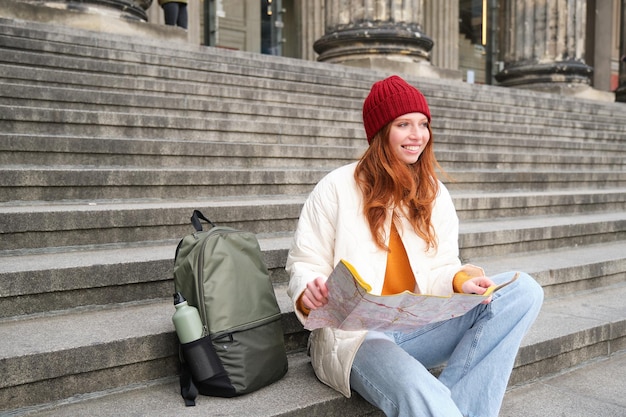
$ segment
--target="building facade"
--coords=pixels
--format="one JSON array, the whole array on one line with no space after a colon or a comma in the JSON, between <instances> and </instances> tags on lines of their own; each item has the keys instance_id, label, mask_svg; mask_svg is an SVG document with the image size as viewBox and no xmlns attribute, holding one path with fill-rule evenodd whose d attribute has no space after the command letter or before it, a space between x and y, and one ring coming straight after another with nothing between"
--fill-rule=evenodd
<instances>
[{"instance_id":1,"label":"building facade","mask_svg":"<svg viewBox=\"0 0 626 417\"><path fill-rule=\"evenodd\" d=\"M589 89L623 96L626 51L624 11L626 0L437 0L189 0L190 18L188 41L207 45L312 60L318 60L432 77L460 79L471 82L566 93ZM149 22L162 23L163 19L158 5L155 1L148 10Z\"/></svg>"}]
</instances>

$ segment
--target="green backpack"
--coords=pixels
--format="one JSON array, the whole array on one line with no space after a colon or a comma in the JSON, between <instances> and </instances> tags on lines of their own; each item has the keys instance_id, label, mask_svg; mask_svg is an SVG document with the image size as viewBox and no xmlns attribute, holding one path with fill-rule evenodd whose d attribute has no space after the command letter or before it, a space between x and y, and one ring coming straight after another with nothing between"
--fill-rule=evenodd
<instances>
[{"instance_id":1,"label":"green backpack","mask_svg":"<svg viewBox=\"0 0 626 417\"><path fill-rule=\"evenodd\" d=\"M197 308L204 327L203 337L199 340L181 345L181 394L188 405L194 405L197 394L224 397L232 397L252 392L281 379L286 374L288 366L280 311L259 244L254 234L227 227L216 226L199 211L194 210L191 220L196 232L184 237L176 248L174 271L175 290L183 295L189 304ZM200 219L212 225L207 231L203 231Z\"/></svg>"}]
</instances>

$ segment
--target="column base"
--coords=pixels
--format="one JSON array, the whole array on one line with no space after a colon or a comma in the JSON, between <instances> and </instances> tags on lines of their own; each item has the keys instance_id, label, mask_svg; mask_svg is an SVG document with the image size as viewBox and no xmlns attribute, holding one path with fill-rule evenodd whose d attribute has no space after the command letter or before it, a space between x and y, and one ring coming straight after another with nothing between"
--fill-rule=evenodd
<instances>
[{"instance_id":1,"label":"column base","mask_svg":"<svg viewBox=\"0 0 626 417\"><path fill-rule=\"evenodd\" d=\"M616 100L616 95L612 92L594 89L593 87L581 84L549 83L545 84L523 85L518 85L515 88L535 91L545 93L571 97L575 97L592 100L608 102L612 102Z\"/></svg>"},{"instance_id":2,"label":"column base","mask_svg":"<svg viewBox=\"0 0 626 417\"><path fill-rule=\"evenodd\" d=\"M432 39L422 33L418 25L401 23L380 25L369 21L349 27L342 28L326 35L316 41L313 46L314 50L319 54L318 61L331 62L343 62L343 60L354 56L389 55L408 58L415 61L427 61L433 45Z\"/></svg>"},{"instance_id":3,"label":"column base","mask_svg":"<svg viewBox=\"0 0 626 417\"><path fill-rule=\"evenodd\" d=\"M593 68L581 62L575 61L563 61L543 64L525 64L510 66L494 76L501 86L523 88L537 89L538 90L550 89L554 86L572 86L576 85L581 86L589 86L591 83L591 78L593 74Z\"/></svg>"},{"instance_id":4,"label":"column base","mask_svg":"<svg viewBox=\"0 0 626 417\"><path fill-rule=\"evenodd\" d=\"M2 7L0 7L0 17L4 18L38 22L100 32L142 37L172 41L187 42L187 32L179 27L152 24L140 19L135 15L124 11L95 4L55 1L45 3L10 0L2 0Z\"/></svg>"}]
</instances>

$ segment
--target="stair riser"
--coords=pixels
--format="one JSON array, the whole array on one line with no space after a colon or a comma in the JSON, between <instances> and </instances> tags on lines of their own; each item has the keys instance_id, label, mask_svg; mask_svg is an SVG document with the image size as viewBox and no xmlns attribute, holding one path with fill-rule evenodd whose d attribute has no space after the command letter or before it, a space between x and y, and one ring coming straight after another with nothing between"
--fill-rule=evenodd
<instances>
[{"instance_id":1,"label":"stair riser","mask_svg":"<svg viewBox=\"0 0 626 417\"><path fill-rule=\"evenodd\" d=\"M561 269L532 273L533 277L541 284L546 298L552 298L561 297L601 288L605 288L626 282L626 258L616 260Z\"/></svg>"},{"instance_id":2,"label":"stair riser","mask_svg":"<svg viewBox=\"0 0 626 417\"><path fill-rule=\"evenodd\" d=\"M130 302L170 297L173 290L172 273L175 243L165 249L163 259L151 261L122 262L89 266L81 268L59 268L5 273L0 274L1 289L0 318L32 314L83 306ZM544 289L546 298L564 296L621 283L626 280L626 258L600 263L563 268L555 270L531 272ZM283 266L288 252L286 248L264 253L272 281L276 284L284 284L289 280ZM496 273L502 271L490 271L487 273ZM535 271L534 265L528 267Z\"/></svg>"},{"instance_id":3,"label":"stair riser","mask_svg":"<svg viewBox=\"0 0 626 417\"><path fill-rule=\"evenodd\" d=\"M521 230L512 230L478 233L460 233L459 240L461 258L465 260L476 258L494 257L529 251L545 251L568 247L574 247L599 243L614 242L626 239L626 221L592 223L579 225L567 225Z\"/></svg>"},{"instance_id":4,"label":"stair riser","mask_svg":"<svg viewBox=\"0 0 626 417\"><path fill-rule=\"evenodd\" d=\"M363 146L364 141L363 127L357 123L351 128L343 124L339 125L326 123L322 125L317 121L301 124L274 122L263 117L252 123L235 122L214 116L180 117L92 111L50 110L28 107L13 108L8 106L2 106L0 119L6 127L4 131L19 134L85 136L109 138L132 137L139 139L160 139L220 141L215 134L238 134L236 141L241 142L245 135L253 135L255 143L272 143L311 144L326 143L337 146ZM434 127L436 134L460 136L465 135L485 135L485 131L491 132L486 136L497 137L537 137L543 133L506 125L502 127L495 124L479 124L470 130L461 123L447 122L439 127ZM623 133L609 134L595 131L579 138L581 140L604 142L611 144L617 144ZM553 139L570 140L574 139L565 132L558 131L561 136L554 135ZM273 140L263 139L268 135L273 135Z\"/></svg>"},{"instance_id":5,"label":"stair riser","mask_svg":"<svg viewBox=\"0 0 626 417\"><path fill-rule=\"evenodd\" d=\"M12 409L46 403L80 394L90 393L175 375L178 371L175 332L159 335L148 338L138 338L107 345L96 345L47 354L34 355L6 360L0 365L3 369L3 375L8 376L12 379L5 382L0 389L0 412Z\"/></svg>"},{"instance_id":6,"label":"stair riser","mask_svg":"<svg viewBox=\"0 0 626 417\"><path fill-rule=\"evenodd\" d=\"M335 148L337 153L333 155L297 155L311 148L305 146L300 150L290 146L275 144L262 147L272 146L279 150L284 147L284 155L270 154L269 149L259 149L263 145L251 146L247 149L241 150L247 146L240 143L209 144L178 142L181 149L173 150L169 154L167 149L157 149L158 142L148 149L126 149L122 152L124 143L116 144L121 149L111 148L89 149L86 143L81 144L84 150L60 150L61 143L55 143L35 149L16 150L0 150L0 165L94 166L149 167L188 167L192 166L218 168L294 168L313 167L317 169L332 169L357 160L362 153L361 149L343 153L346 148ZM552 171L574 171L573 166L578 170L624 172L626 168L623 157L582 157L574 155L534 155L530 154L523 158L510 154L492 154L478 153L475 149L471 154L465 151L453 152L442 150L435 153L443 169L468 170L472 169L512 171L527 170Z\"/></svg>"},{"instance_id":7,"label":"stair riser","mask_svg":"<svg viewBox=\"0 0 626 417\"><path fill-rule=\"evenodd\" d=\"M343 109L326 110L323 103L317 103L321 108L313 111L307 107L316 104L305 98L299 103L281 102L288 98L270 93L260 97L240 99L229 90L222 94L217 88L212 91L212 95L186 95L179 98L179 93L173 92L166 96L166 83L163 88L155 88L156 95L147 91L140 91L134 96L123 96L105 91L66 89L24 85L12 82L6 86L0 94L0 106L36 108L43 112L47 110L80 111L92 111L106 113L148 115L157 117L216 118L227 120L253 122L272 122L302 125L322 123L324 127L361 128L362 121L356 101ZM537 137L538 133L534 129L554 129L553 136L558 134L565 138L592 138L619 141L622 127L618 125L574 122L566 119L550 119L552 126L540 126L546 119L529 120L528 116L515 116L492 112L480 107L475 114L464 108L466 117L471 118L473 124L483 130L486 125L491 133ZM477 130L462 120L458 111L447 108L438 109L430 103L437 115L435 126L438 133L447 131L466 133Z\"/></svg>"},{"instance_id":8,"label":"stair riser","mask_svg":"<svg viewBox=\"0 0 626 417\"><path fill-rule=\"evenodd\" d=\"M586 334L580 335L573 335L565 339L558 341L563 344L567 350L550 357L533 360L523 364L519 364L525 359L519 360L532 354L531 349L521 349L513 372L508 385L515 385L539 379L545 376L561 373L563 369L569 369L591 360L606 357L610 354L619 350L623 350L626 345L624 335L614 338L606 337L601 334L606 329L600 328L595 328ZM534 352L545 352L551 348L544 346L534 346ZM576 345L576 336L584 338L585 342L577 348L571 348ZM614 349L617 347L622 347L619 349Z\"/></svg>"},{"instance_id":9,"label":"stair riser","mask_svg":"<svg viewBox=\"0 0 626 417\"><path fill-rule=\"evenodd\" d=\"M6 404L13 408L31 406L58 400L79 394L105 390L170 376L177 375L177 351L174 331L166 334L156 335L150 338L125 341L106 346L96 346L52 354L35 355L12 360L5 364L7 371L16 373L12 381L8 381L0 391L0 404ZM535 346L521 347L509 384L518 384L539 378L599 357L605 357L620 346L624 347L626 336L603 326L596 326L585 332L561 338L557 341L546 342L540 350ZM40 363L60 364L56 366L39 367ZM614 324L626 330L626 322Z\"/></svg>"},{"instance_id":10,"label":"stair riser","mask_svg":"<svg viewBox=\"0 0 626 417\"><path fill-rule=\"evenodd\" d=\"M66 54L82 54L87 58L93 61L94 70L102 70L102 63L106 63L113 69L115 60L125 59L129 62L136 62L137 66L133 72L133 76L155 64L165 68L172 63L172 56L168 55L158 58L153 51L145 51L146 55L142 56L138 55L141 51L133 49L131 53L119 53L104 49L99 49L99 55L95 55L91 48L74 47L70 50L66 44L58 45L46 38L45 47L51 52ZM244 73L247 67L253 65L258 73L260 67L271 78L285 77L285 69L293 69L294 63L286 67L277 63L264 61L255 64L249 56L239 60L234 54L226 58L219 55L207 60L206 54L201 56L198 60L189 61L185 62L191 66L196 63L197 68L205 71L213 68L217 71L225 71L234 74L238 72ZM455 107L449 104L458 104L462 101L464 110L476 104L486 114L496 117L499 115L484 108L486 103L494 103L494 97L489 95L474 92L465 99L456 98L452 103L447 103L447 107ZM0 36L0 45L7 43L14 47L18 41L18 46L26 50L32 44L33 50L38 51L43 47L36 41L18 40L12 36L8 37ZM566 112L571 110L568 105L557 100L545 98L545 106L553 113L560 110ZM422 87L429 97L433 97L431 101L437 101L439 97L446 95L439 89L430 90L429 81L424 79ZM173 79L194 79L188 71L183 74L170 74ZM341 78L325 72L323 77L316 77L327 82ZM29 61L26 57L18 61L24 62L33 65L38 61L36 56ZM597 115L603 111L589 106L588 113ZM500 110L507 98L498 98L497 106ZM111 43L112 48L126 49L124 45ZM371 81L358 84L362 89L366 89ZM81 69L86 70L84 59L82 57ZM232 68L224 68L224 64L234 64ZM507 105L514 106L518 103L512 101ZM299 80L306 85L305 81L300 75ZM357 93L357 98L363 98L359 96L365 93ZM355 91L354 87L345 91ZM305 61L299 65L306 66ZM560 118L552 118L557 122ZM540 110L534 111L540 114Z\"/></svg>"},{"instance_id":11,"label":"stair riser","mask_svg":"<svg viewBox=\"0 0 626 417\"><path fill-rule=\"evenodd\" d=\"M217 200L207 204L198 199L196 205L177 208L160 207L158 203L153 203L153 208L141 207L131 208L101 206L97 202L61 207L60 211L50 208L25 207L21 210L1 210L0 228L4 237L0 243L0 250L11 250L130 242L167 240L182 236L190 231L188 217L192 209L199 209L219 224L257 233L271 233L282 232L290 234L295 230L306 193L292 202L261 205L233 205ZM485 198L478 201L468 198L454 198L462 225L469 220L480 220L519 215L561 215L601 213L620 209L624 203L624 195L606 193L581 197L562 195L546 199L504 198ZM616 224L576 225L543 228L526 231L505 230L483 234L462 234L462 248L473 256L488 242L492 245L524 244L524 250L532 250L526 243L534 241L568 236L573 233L582 236L621 232L624 226L622 221ZM575 228L581 228L579 232L570 232Z\"/></svg>"},{"instance_id":12,"label":"stair riser","mask_svg":"<svg viewBox=\"0 0 626 417\"><path fill-rule=\"evenodd\" d=\"M209 171L199 169L147 170L120 170L105 168L93 170L78 169L62 171L25 169L0 170L3 181L0 191L0 201L48 201L77 200L94 201L122 199L169 198L189 199L241 195L239 196L284 194L288 195L308 194L328 170L292 170L278 171L274 170L256 171L235 170ZM514 172L450 172L456 182L445 182L451 193L466 191L501 192L513 189L528 191L576 190L586 188L598 190L616 188L626 188L626 172L585 173L571 172L534 173Z\"/></svg>"}]
</instances>

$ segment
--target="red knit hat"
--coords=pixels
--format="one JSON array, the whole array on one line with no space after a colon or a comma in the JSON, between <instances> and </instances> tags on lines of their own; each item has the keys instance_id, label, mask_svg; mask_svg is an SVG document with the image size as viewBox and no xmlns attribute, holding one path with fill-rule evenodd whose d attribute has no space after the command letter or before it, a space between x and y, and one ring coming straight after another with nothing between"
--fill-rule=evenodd
<instances>
[{"instance_id":1,"label":"red knit hat","mask_svg":"<svg viewBox=\"0 0 626 417\"><path fill-rule=\"evenodd\" d=\"M363 120L368 142L369 143L380 130L391 121L404 114L418 112L427 116L429 123L431 120L431 114L426 100L423 94L417 89L398 76L395 75L374 83L369 94L365 100L363 106Z\"/></svg>"}]
</instances>

